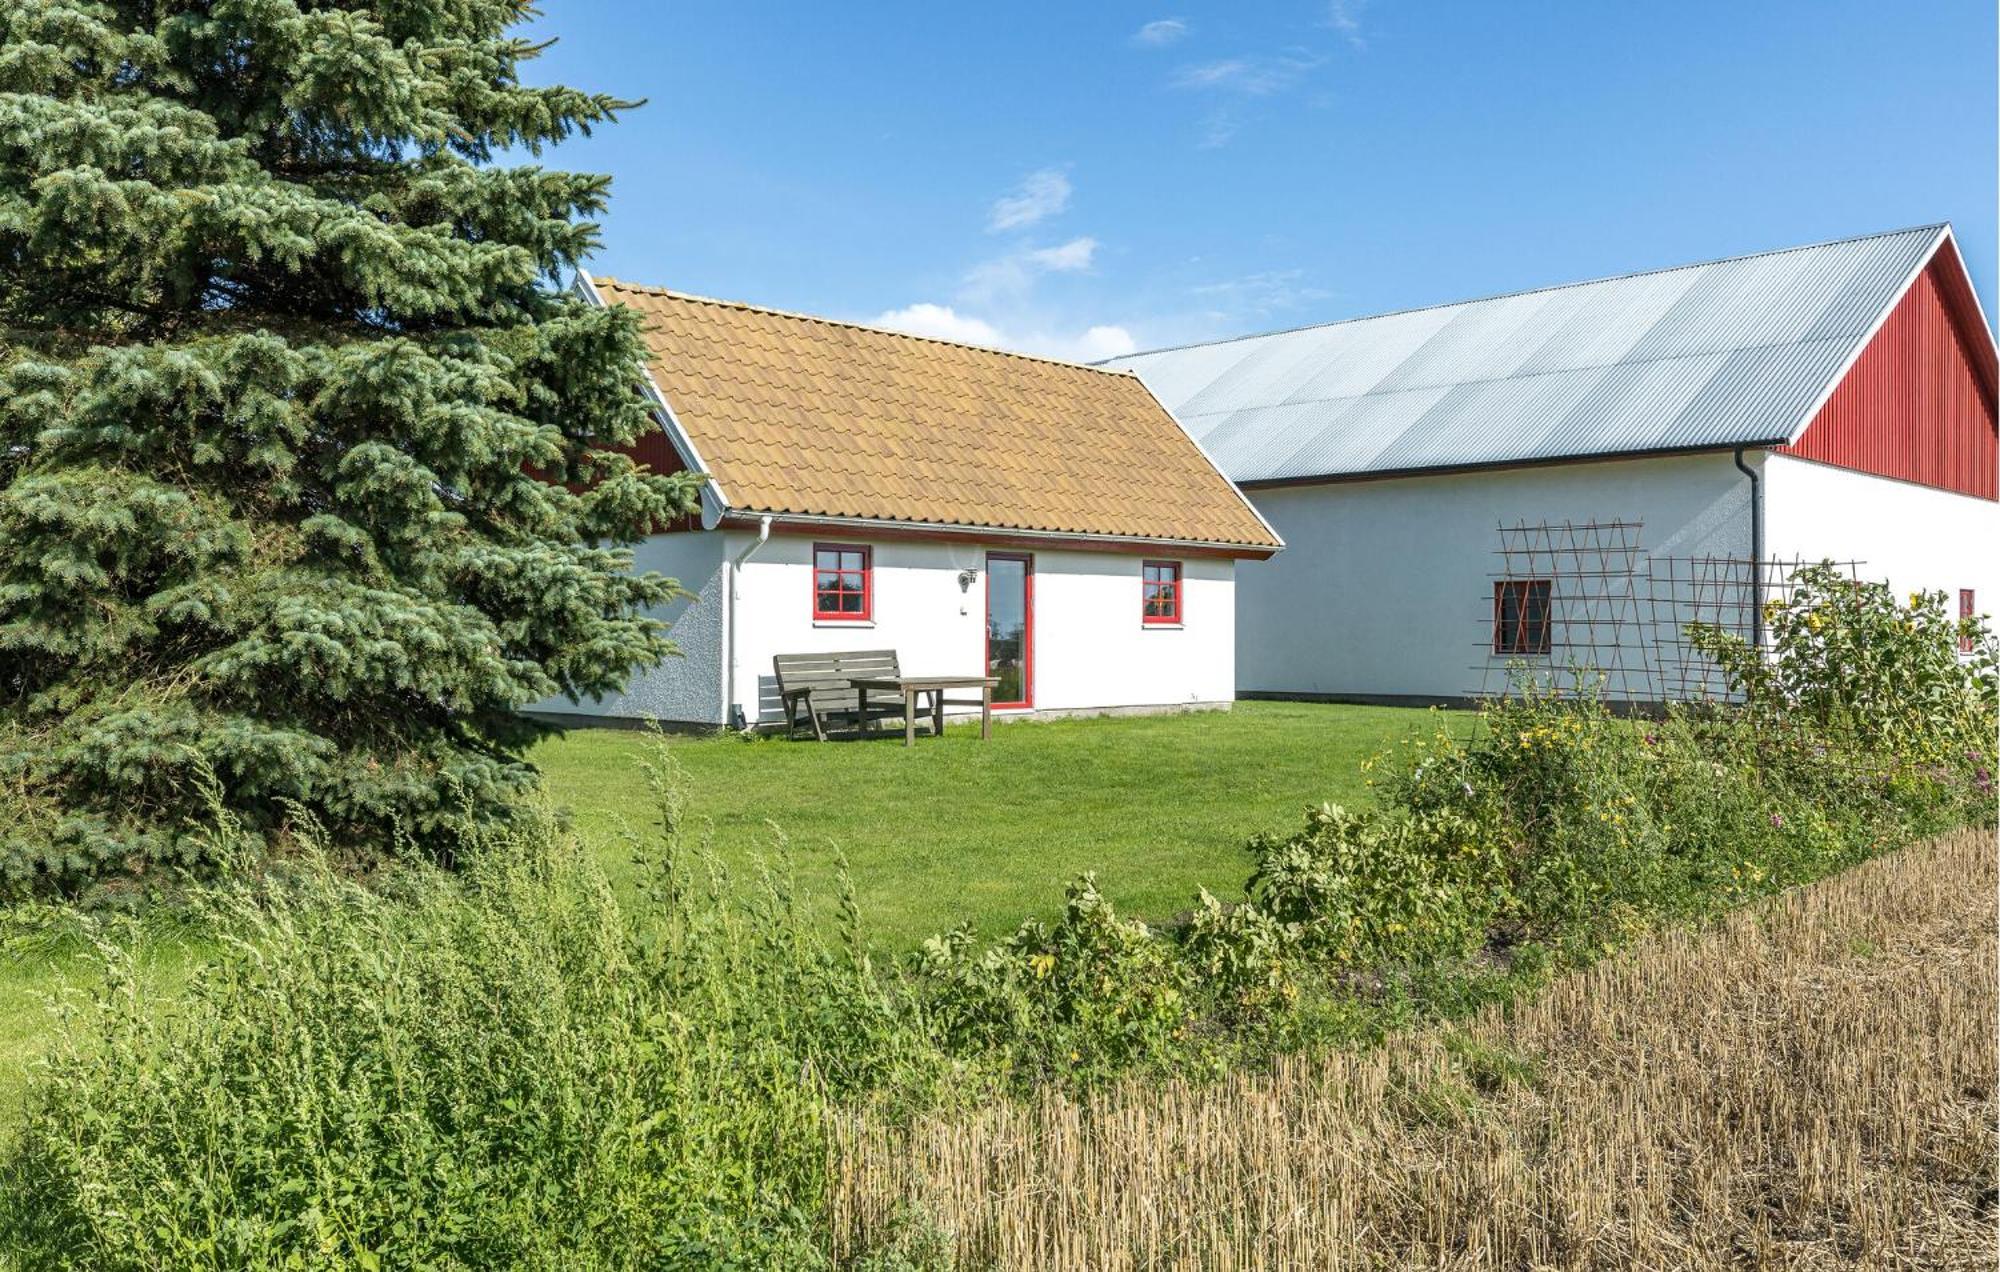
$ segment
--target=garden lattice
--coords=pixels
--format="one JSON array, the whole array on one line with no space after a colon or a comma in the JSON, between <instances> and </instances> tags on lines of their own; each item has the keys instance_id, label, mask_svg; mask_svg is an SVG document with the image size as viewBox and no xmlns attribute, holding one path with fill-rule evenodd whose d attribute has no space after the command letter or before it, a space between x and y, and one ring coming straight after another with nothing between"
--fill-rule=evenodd
<instances>
[{"instance_id":1,"label":"garden lattice","mask_svg":"<svg viewBox=\"0 0 2000 1272\"><path fill-rule=\"evenodd\" d=\"M1540 691L1594 688L1613 702L1648 703L1721 697L1728 691L1713 663L1692 644L1690 627L1715 626L1751 638L1760 606L1788 598L1804 558L1771 557L1760 565L1750 556L1652 554L1645 549L1640 521L1526 522L1499 525L1491 595L1480 600L1479 698L1506 692L1520 677ZM1861 562L1835 563L1851 577L1860 578Z\"/></svg>"}]
</instances>

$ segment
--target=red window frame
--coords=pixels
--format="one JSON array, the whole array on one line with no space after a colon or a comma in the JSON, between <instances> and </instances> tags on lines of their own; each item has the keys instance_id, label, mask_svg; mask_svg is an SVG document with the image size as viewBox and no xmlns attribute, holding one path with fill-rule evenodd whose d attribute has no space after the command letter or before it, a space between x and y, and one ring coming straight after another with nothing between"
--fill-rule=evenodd
<instances>
[{"instance_id":1,"label":"red window frame","mask_svg":"<svg viewBox=\"0 0 2000 1272\"><path fill-rule=\"evenodd\" d=\"M1146 625L1180 625L1183 621L1183 574L1181 562L1172 560L1147 560L1142 563L1142 622ZM1155 613L1155 600L1164 600L1166 606Z\"/></svg>"},{"instance_id":2,"label":"red window frame","mask_svg":"<svg viewBox=\"0 0 2000 1272\"><path fill-rule=\"evenodd\" d=\"M987 568L985 572L986 609L983 624L983 665L985 674L991 675L993 667L991 629L991 563L996 560L1019 561L1024 567L1023 590L1023 622L1021 696L1018 701L1003 701L996 699L989 704L995 708L1032 709L1034 698L1034 595L1035 559L1032 553L990 551L986 554Z\"/></svg>"},{"instance_id":3,"label":"red window frame","mask_svg":"<svg viewBox=\"0 0 2000 1272\"><path fill-rule=\"evenodd\" d=\"M1509 579L1495 581L1493 587L1493 653L1497 656L1532 657L1549 655L1552 643L1552 581L1547 579ZM1511 622L1506 614L1509 599L1514 603Z\"/></svg>"},{"instance_id":4,"label":"red window frame","mask_svg":"<svg viewBox=\"0 0 2000 1272\"><path fill-rule=\"evenodd\" d=\"M811 595L812 617L815 622L872 622L872 547L857 544L814 542L812 549ZM859 610L840 608L841 598L859 592ZM822 566L822 554L834 554L833 564ZM851 554L859 556L859 566L848 565L846 558ZM825 608L828 597L835 598L835 608Z\"/></svg>"},{"instance_id":5,"label":"red window frame","mask_svg":"<svg viewBox=\"0 0 2000 1272\"><path fill-rule=\"evenodd\" d=\"M1973 653L1977 647L1974 635L1968 630L1964 629L1963 624L1976 617L1976 600L1974 588L1959 589L1959 616L1962 624L1958 650L1962 653Z\"/></svg>"}]
</instances>

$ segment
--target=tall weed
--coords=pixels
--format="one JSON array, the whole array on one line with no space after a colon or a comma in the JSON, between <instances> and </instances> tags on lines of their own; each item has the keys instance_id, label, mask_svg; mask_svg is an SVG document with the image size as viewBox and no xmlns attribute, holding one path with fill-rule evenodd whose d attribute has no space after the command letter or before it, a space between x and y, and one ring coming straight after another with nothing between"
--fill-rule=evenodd
<instances>
[{"instance_id":1,"label":"tall weed","mask_svg":"<svg viewBox=\"0 0 2000 1272\"><path fill-rule=\"evenodd\" d=\"M123 945L104 944L105 984L36 1084L26 1126L7 1165L0 1241L23 1266L435 1267L808 1266L819 1259L828 1095L887 1083L894 1010L866 969L815 941L774 893L755 915L737 911L716 875L686 861L677 829L651 864L664 909L623 913L590 856L544 812L468 851L461 877L419 868L398 875L393 896L363 887L310 856L256 894L241 885L205 894L226 951L177 1001L153 1002L140 990Z\"/></svg>"}]
</instances>

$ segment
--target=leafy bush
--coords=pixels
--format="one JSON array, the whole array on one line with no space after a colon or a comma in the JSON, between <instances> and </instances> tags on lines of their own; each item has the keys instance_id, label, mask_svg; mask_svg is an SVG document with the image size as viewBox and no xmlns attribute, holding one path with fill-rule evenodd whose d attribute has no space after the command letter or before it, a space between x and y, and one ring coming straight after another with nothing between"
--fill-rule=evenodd
<instances>
[{"instance_id":1,"label":"leafy bush","mask_svg":"<svg viewBox=\"0 0 2000 1272\"><path fill-rule=\"evenodd\" d=\"M1298 999L1303 937L1302 924L1278 919L1267 909L1253 903L1226 906L1204 888L1182 938L1182 951L1195 977L1216 997L1217 1004L1226 1014L1255 1013L1289 1005Z\"/></svg>"},{"instance_id":2,"label":"leafy bush","mask_svg":"<svg viewBox=\"0 0 2000 1272\"><path fill-rule=\"evenodd\" d=\"M1788 598L1770 600L1764 609L1769 652L1757 650L1738 633L1711 625L1692 629L1697 645L1713 657L1752 718L1764 728L1809 733L1827 742L1850 742L1866 751L1922 762L1950 761L1968 748L1990 747L1994 738L1996 644L1979 619L1949 616L1945 592L1912 592L1901 606L1885 584L1849 579L1828 563L1799 570Z\"/></svg>"},{"instance_id":3,"label":"leafy bush","mask_svg":"<svg viewBox=\"0 0 2000 1272\"><path fill-rule=\"evenodd\" d=\"M1085 1078L1164 1058L1184 1036L1189 1014L1185 967L1173 949L1142 922L1119 919L1090 874L1069 885L1063 915L1051 926L1030 918L1010 937L976 953L971 933L963 927L925 942L913 969L925 987L924 1009L928 1025L946 1048L963 1053L999 1053L1017 1074L1031 1079L1062 1075Z\"/></svg>"},{"instance_id":4,"label":"leafy bush","mask_svg":"<svg viewBox=\"0 0 2000 1272\"><path fill-rule=\"evenodd\" d=\"M1464 953L1483 932L1486 920L1504 904L1504 895L1494 889L1493 858L1477 824L1452 810L1396 810L1355 815L1334 804L1308 810L1304 830L1283 839L1260 835L1250 845L1259 862L1246 887L1252 904L1299 934L1300 949L1317 961L1339 966Z\"/></svg>"}]
</instances>

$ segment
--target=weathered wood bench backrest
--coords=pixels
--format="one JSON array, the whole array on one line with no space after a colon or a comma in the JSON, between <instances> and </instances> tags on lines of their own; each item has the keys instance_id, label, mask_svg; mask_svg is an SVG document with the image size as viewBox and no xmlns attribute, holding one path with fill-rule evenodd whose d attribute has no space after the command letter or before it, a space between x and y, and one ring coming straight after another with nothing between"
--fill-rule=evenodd
<instances>
[{"instance_id":1,"label":"weathered wood bench backrest","mask_svg":"<svg viewBox=\"0 0 2000 1272\"><path fill-rule=\"evenodd\" d=\"M883 677L888 678L901 676L897 651L890 649L806 654L776 655L772 662L781 697L805 689L812 689L812 705L823 713L852 711L858 708L858 694L848 682L853 678Z\"/></svg>"}]
</instances>

